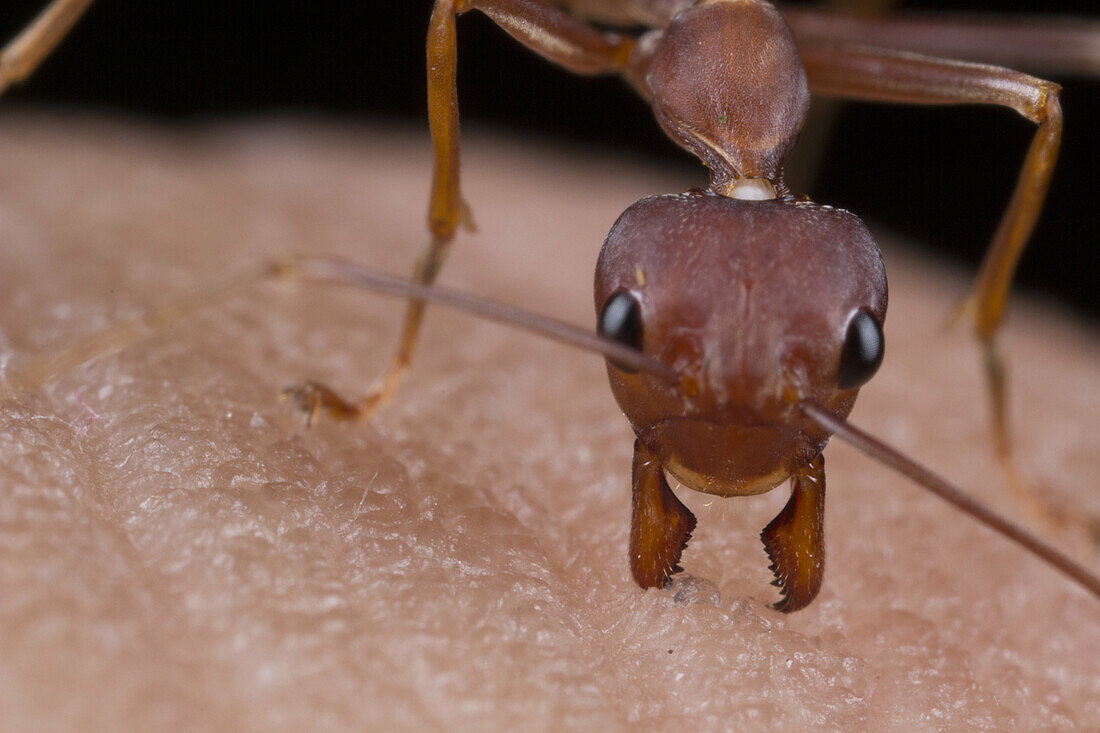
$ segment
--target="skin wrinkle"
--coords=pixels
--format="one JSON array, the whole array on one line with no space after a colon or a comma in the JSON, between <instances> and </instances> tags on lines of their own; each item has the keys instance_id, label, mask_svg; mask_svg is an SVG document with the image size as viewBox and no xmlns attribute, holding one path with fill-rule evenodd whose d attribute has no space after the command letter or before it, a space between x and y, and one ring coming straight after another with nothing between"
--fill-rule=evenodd
<instances>
[{"instance_id":1,"label":"skin wrinkle","mask_svg":"<svg viewBox=\"0 0 1100 733\"><path fill-rule=\"evenodd\" d=\"M319 377L353 392L384 362L400 319L401 304L331 289L261 286L0 405L0 466L0 704L5 730L482 729L910 730L932 728L1088 730L1100 726L1095 660L1100 658L1100 614L1094 601L1039 563L840 444L829 447L828 564L821 596L804 612L781 616L758 535L787 497L783 487L764 496L723 500L672 487L701 521L682 561L689 575L668 591L635 588L627 564L632 433L613 403L599 358L430 307L418 361L391 408L369 425L304 425L276 395L294 380ZM0 123L0 200L11 202L0 219L0 326L16 367L31 350L64 343L228 271L298 249L341 256L403 273L423 238L423 199L432 157L423 135L313 123L240 123L178 133L129 123L23 117L10 111ZM446 284L591 326L591 266L610 224L632 200L690 184L680 175L478 135L468 135L463 179L482 228L457 240ZM1001 487L981 410L981 376L968 334L943 334L939 324L967 283L893 246L885 251L893 289L886 364L862 391L852 421L899 445L1005 512L1019 514ZM1096 513L1096 331L1017 298L1004 339L1012 360L1022 468L1069 508ZM530 227L531 201L555 214L554 227ZM87 424L74 392L99 416Z\"/></svg>"}]
</instances>

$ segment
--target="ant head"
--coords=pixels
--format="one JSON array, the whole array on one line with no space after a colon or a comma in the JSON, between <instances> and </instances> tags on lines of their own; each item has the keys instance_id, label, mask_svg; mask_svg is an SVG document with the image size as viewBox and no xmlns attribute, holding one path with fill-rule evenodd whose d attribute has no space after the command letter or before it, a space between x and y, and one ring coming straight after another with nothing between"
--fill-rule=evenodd
<instances>
[{"instance_id":1,"label":"ant head","mask_svg":"<svg viewBox=\"0 0 1100 733\"><path fill-rule=\"evenodd\" d=\"M738 177L779 180L781 167L801 128L809 105L809 91L799 52L783 18L770 3L705 0L681 12L659 38L645 78L657 119L669 135L711 168L714 189L720 191Z\"/></svg>"},{"instance_id":2,"label":"ant head","mask_svg":"<svg viewBox=\"0 0 1100 733\"><path fill-rule=\"evenodd\" d=\"M850 412L860 385L870 378L882 359L882 327L887 301L886 276L879 252L864 224L850 213L801 201L738 201L706 192L645 198L624 212L608 236L597 264L595 293L600 332L638 348L684 376L678 388L651 375L608 364L613 393L642 441L683 484L723 496L768 490L819 454L829 435L799 412L797 403L808 399L842 417Z\"/></svg>"}]
</instances>

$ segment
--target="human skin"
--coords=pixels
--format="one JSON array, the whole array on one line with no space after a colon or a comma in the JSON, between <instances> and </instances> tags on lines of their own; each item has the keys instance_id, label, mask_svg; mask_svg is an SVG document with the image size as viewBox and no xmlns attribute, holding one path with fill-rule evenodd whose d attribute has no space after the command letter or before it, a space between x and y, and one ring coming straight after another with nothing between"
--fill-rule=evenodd
<instances>
[{"instance_id":1,"label":"human skin","mask_svg":"<svg viewBox=\"0 0 1100 733\"><path fill-rule=\"evenodd\" d=\"M799 614L781 615L758 533L788 497L785 487L760 497L723 500L678 490L699 521L674 589L642 591L632 583L626 560L632 435L610 395L601 359L433 307L415 364L393 404L366 425L305 420L277 398L282 387L312 378L354 395L386 364L400 323L401 302L328 289L269 284L246 289L141 340L8 395L0 405L0 718L6 731L40 729L530 729L870 730L1095 728L1100 725L1100 603L1038 560L837 441L826 449L828 562L821 596ZM290 252L329 253L403 275L421 244L430 155L425 134L314 123L254 123L166 130L127 123L8 115L0 124L0 361L10 378L45 349L63 346L229 274ZM464 152L464 185L479 231L459 234L443 283L578 323L591 324L591 270L603 237L620 212L640 196L701 183L616 161L473 135ZM886 363L861 394L851 420L925 462L1011 516L1027 519L1006 492L990 446L978 354L969 337L941 327L967 279L918 259L872 226L884 247L891 288ZM1055 309L1016 300L1004 338L1021 471L1058 505L1080 516L1099 515L1100 339ZM1096 556L1072 530L1053 539L1095 568Z\"/></svg>"}]
</instances>

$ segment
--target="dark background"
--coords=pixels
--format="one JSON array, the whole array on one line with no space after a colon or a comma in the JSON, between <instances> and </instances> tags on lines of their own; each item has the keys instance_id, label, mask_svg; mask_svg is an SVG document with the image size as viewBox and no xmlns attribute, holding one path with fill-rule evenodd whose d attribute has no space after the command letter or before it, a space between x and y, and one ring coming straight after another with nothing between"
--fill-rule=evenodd
<instances>
[{"instance_id":1,"label":"dark background","mask_svg":"<svg viewBox=\"0 0 1100 733\"><path fill-rule=\"evenodd\" d=\"M425 126L423 44L431 0L206 0L134 2L99 0L62 46L25 86L12 90L2 102L62 105L165 119L292 112L390 120ZM809 192L819 201L843 207L926 242L944 256L977 265L1007 200L1034 127L1010 111L978 108L919 108L854 103L845 106ZM697 164L662 136L646 107L617 79L582 79L560 71L523 50L478 13L460 20L460 98L464 119L528 135L554 139L683 167L686 183L698 181ZM1097 80L1062 77L1065 139L1050 198L1017 277L1018 286L1065 302L1096 319L1100 314L1096 209L1100 200L1095 182L1100 116ZM1100 15L1097 0L1008 2L965 0L913 1L899 3L908 8ZM9 39L43 7L45 0L5 0L0 6L0 38Z\"/></svg>"}]
</instances>

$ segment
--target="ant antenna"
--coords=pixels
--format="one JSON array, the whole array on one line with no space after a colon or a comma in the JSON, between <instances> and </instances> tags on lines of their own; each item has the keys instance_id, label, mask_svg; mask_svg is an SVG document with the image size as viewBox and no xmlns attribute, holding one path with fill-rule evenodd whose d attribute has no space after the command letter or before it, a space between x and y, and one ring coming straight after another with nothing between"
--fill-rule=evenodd
<instances>
[{"instance_id":1,"label":"ant antenna","mask_svg":"<svg viewBox=\"0 0 1100 733\"><path fill-rule=\"evenodd\" d=\"M67 348L35 358L24 368L3 375L5 384L0 383L0 399L17 390L38 387L70 368L117 351L131 343L156 332L164 326L225 297L235 294L252 283L274 277L342 285L381 294L427 301L515 327L601 355L679 387L683 379L676 370L635 349L572 324L449 289L382 274L338 258L297 256L262 268L250 270L107 329ZM825 429L880 462L887 465L1028 550L1100 598L1100 578L1057 549L988 508L925 467L810 400L797 403L801 413Z\"/></svg>"},{"instance_id":2,"label":"ant antenna","mask_svg":"<svg viewBox=\"0 0 1100 733\"><path fill-rule=\"evenodd\" d=\"M802 401L798 405L801 412L826 430L878 461L892 468L949 503L1022 546L1087 589L1100 599L1100 578L1068 556L1018 525L1006 519L954 486L932 471L812 401Z\"/></svg>"},{"instance_id":3,"label":"ant antenna","mask_svg":"<svg viewBox=\"0 0 1100 733\"><path fill-rule=\"evenodd\" d=\"M291 262L276 266L275 274L301 277L310 281L344 285L383 294L421 299L526 330L579 348L598 353L638 370L648 372L674 385L681 383L681 377L676 370L637 350L568 323L437 286L423 284L379 273L341 259L324 257L296 257ZM1074 580L1096 596L1100 598L1100 578L1063 553L1018 525L1007 520L933 472L813 402L804 401L797 404L802 413L825 429L882 463L892 468L961 510L1017 543Z\"/></svg>"},{"instance_id":4,"label":"ant antenna","mask_svg":"<svg viewBox=\"0 0 1100 733\"><path fill-rule=\"evenodd\" d=\"M38 388L56 377L89 361L115 353L132 343L156 333L171 323L228 297L238 294L250 285L273 278L296 279L312 283L342 285L381 294L427 301L531 332L571 346L599 354L638 371L647 372L677 387L683 381L677 371L640 351L569 323L438 286L419 283L380 273L339 258L329 257L292 256L288 259L258 268L252 268L212 285L197 289L191 293L92 335L64 349L48 350L20 367L0 375L0 399L9 397L17 391Z\"/></svg>"},{"instance_id":5,"label":"ant antenna","mask_svg":"<svg viewBox=\"0 0 1100 733\"><path fill-rule=\"evenodd\" d=\"M53 379L95 359L110 355L141 339L154 335L173 322L202 309L229 296L240 293L242 289L269 276L268 269L260 270L254 268L218 282L195 290L160 307L149 310L133 318L122 321L84 338L65 348L49 349L35 356L17 368L0 373L0 399L7 399L19 391L39 388Z\"/></svg>"},{"instance_id":6,"label":"ant antenna","mask_svg":"<svg viewBox=\"0 0 1100 733\"><path fill-rule=\"evenodd\" d=\"M371 291L379 294L405 297L427 301L521 329L582 349L601 354L636 371L645 371L673 385L679 385L682 380L678 371L631 347L566 322L435 285L428 285L380 273L339 258L297 256L288 262L275 264L273 274L290 278L299 277L310 282L337 284Z\"/></svg>"}]
</instances>

